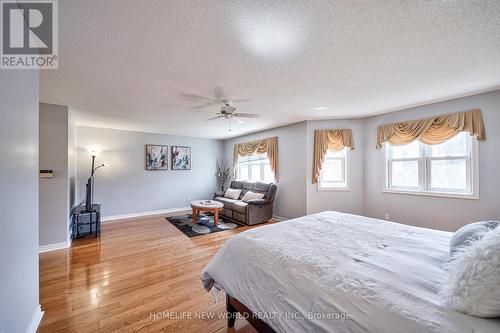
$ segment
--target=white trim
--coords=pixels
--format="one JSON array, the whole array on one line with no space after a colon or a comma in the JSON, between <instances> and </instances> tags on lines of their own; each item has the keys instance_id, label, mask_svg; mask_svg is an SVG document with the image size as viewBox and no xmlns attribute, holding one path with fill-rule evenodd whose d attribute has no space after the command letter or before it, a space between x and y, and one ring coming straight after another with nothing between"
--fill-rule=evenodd
<instances>
[{"instance_id":1,"label":"white trim","mask_svg":"<svg viewBox=\"0 0 500 333\"><path fill-rule=\"evenodd\" d=\"M350 160L351 148L345 148L345 157L343 157L344 161L343 167L344 169L344 174L345 186L335 187L322 186L322 169L320 169L320 174L317 183L317 191L350 191L351 189L351 179L350 164ZM343 159L341 158L336 158L339 159ZM325 155L325 159L326 161L326 157Z\"/></svg>"},{"instance_id":2,"label":"white trim","mask_svg":"<svg viewBox=\"0 0 500 333\"><path fill-rule=\"evenodd\" d=\"M439 189L435 190L428 189L430 182L430 175L427 170L428 168L428 161L432 159L436 160L437 158L423 157L416 158L396 159L397 160L412 160L419 161L419 184L424 184L424 188L402 188L404 187L394 188L390 187L390 170L391 164L388 159L389 155L387 144L384 144L383 149L384 177L383 176L382 192L392 194L402 194L448 198L480 200L479 189L479 143L477 139L468 136L470 143L470 149L469 156L458 157L461 159L466 159L470 165L470 171L467 175L470 189L470 193L440 191ZM420 154L422 156L423 152L426 148L425 144L419 143L421 149ZM455 157L448 157L442 159L455 159ZM423 156L428 156L425 153Z\"/></svg>"},{"instance_id":3,"label":"white trim","mask_svg":"<svg viewBox=\"0 0 500 333\"><path fill-rule=\"evenodd\" d=\"M397 194L413 195L426 196L434 197L451 198L463 199L480 200L479 195L471 194L473 195L465 194L450 193L442 192L432 192L428 191L426 192L415 190L392 190L384 189L382 193Z\"/></svg>"},{"instance_id":4,"label":"white trim","mask_svg":"<svg viewBox=\"0 0 500 333\"><path fill-rule=\"evenodd\" d=\"M159 210L149 211L134 213L119 215L110 216L102 217L100 222L104 222L116 220L132 218L154 215L164 214L177 212L191 210L191 207L178 207L180 208L175 208Z\"/></svg>"},{"instance_id":5,"label":"white trim","mask_svg":"<svg viewBox=\"0 0 500 333\"><path fill-rule=\"evenodd\" d=\"M68 239L66 242L56 243L44 245L39 246L39 253L42 253L57 250L65 249L70 247L71 243L71 239Z\"/></svg>"},{"instance_id":6,"label":"white trim","mask_svg":"<svg viewBox=\"0 0 500 333\"><path fill-rule=\"evenodd\" d=\"M327 187L323 188L318 185L317 190L318 191L330 191L343 192L347 192L351 191L351 190L350 186L346 187Z\"/></svg>"},{"instance_id":7,"label":"white trim","mask_svg":"<svg viewBox=\"0 0 500 333\"><path fill-rule=\"evenodd\" d=\"M31 320L26 330L26 333L36 333L43 316L44 312L42 310L41 312L41 307L39 304L38 306L35 310L31 318Z\"/></svg>"},{"instance_id":8,"label":"white trim","mask_svg":"<svg viewBox=\"0 0 500 333\"><path fill-rule=\"evenodd\" d=\"M281 222L289 219L287 218L275 215L273 215L272 218L273 219L279 222Z\"/></svg>"},{"instance_id":9,"label":"white trim","mask_svg":"<svg viewBox=\"0 0 500 333\"><path fill-rule=\"evenodd\" d=\"M266 153L262 153L264 154L259 154L243 156L238 156L236 175L237 175L236 179L240 178L240 173L241 175L240 168L243 167L247 167L248 176L248 180L253 182L252 169L252 165L259 165L259 171L260 175L258 181L267 182L265 176L265 169L266 165L270 165L269 158ZM271 170L273 180L269 182L276 182L275 175ZM245 180L244 178L240 180Z\"/></svg>"}]
</instances>

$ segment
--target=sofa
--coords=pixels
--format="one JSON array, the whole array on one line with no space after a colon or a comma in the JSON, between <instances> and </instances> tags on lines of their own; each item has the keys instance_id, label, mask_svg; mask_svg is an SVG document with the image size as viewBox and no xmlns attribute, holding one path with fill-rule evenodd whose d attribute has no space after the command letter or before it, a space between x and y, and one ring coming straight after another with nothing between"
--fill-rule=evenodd
<instances>
[{"instance_id":1,"label":"sofa","mask_svg":"<svg viewBox=\"0 0 500 333\"><path fill-rule=\"evenodd\" d=\"M213 199L222 203L223 207L221 214L222 215L230 219L249 225L253 225L265 222L272 218L273 214L273 206L275 197L277 190L277 185L273 183L242 181L232 181L229 188L236 189L241 189L241 193L238 199L230 199L224 197L225 192L215 192ZM245 202L241 200L248 191L265 194L262 199L256 199Z\"/></svg>"}]
</instances>

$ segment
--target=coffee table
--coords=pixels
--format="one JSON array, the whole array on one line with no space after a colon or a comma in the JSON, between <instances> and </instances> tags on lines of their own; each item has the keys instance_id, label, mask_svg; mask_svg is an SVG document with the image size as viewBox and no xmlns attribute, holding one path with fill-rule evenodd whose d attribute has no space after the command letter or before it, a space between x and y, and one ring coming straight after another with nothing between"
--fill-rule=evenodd
<instances>
[{"instance_id":1,"label":"coffee table","mask_svg":"<svg viewBox=\"0 0 500 333\"><path fill-rule=\"evenodd\" d=\"M191 202L193 223L196 223L198 217L200 212L212 212L214 215L214 225L216 226L218 225L218 221L219 213L223 208L223 204L220 202L212 200L197 200Z\"/></svg>"}]
</instances>

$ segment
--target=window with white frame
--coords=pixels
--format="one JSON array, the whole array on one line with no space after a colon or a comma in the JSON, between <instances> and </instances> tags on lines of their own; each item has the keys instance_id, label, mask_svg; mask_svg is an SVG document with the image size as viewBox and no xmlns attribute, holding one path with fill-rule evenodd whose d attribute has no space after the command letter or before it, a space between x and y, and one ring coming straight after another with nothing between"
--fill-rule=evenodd
<instances>
[{"instance_id":1,"label":"window with white frame","mask_svg":"<svg viewBox=\"0 0 500 333\"><path fill-rule=\"evenodd\" d=\"M477 141L466 132L462 132L444 143L436 145L427 145L416 140L409 144L400 146L393 146L386 142L386 191L403 192L422 194L469 197L478 197L478 170L477 166L478 160Z\"/></svg>"},{"instance_id":2,"label":"window with white frame","mask_svg":"<svg viewBox=\"0 0 500 333\"><path fill-rule=\"evenodd\" d=\"M270 162L268 158L267 154L255 154L257 155L245 156L246 157L239 156L238 160L237 171L237 178L241 180L259 181L268 182L274 182L275 180L274 173L272 172Z\"/></svg>"},{"instance_id":3,"label":"window with white frame","mask_svg":"<svg viewBox=\"0 0 500 333\"><path fill-rule=\"evenodd\" d=\"M318 189L341 190L345 190L349 188L348 165L348 158L350 149L346 147L340 151L327 151L320 172L318 184Z\"/></svg>"}]
</instances>

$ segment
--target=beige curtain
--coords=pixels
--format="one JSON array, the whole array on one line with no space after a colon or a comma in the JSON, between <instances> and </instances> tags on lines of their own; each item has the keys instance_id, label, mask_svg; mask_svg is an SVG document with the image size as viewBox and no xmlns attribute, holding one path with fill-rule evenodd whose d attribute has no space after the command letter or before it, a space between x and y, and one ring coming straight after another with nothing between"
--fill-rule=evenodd
<instances>
[{"instance_id":1,"label":"beige curtain","mask_svg":"<svg viewBox=\"0 0 500 333\"><path fill-rule=\"evenodd\" d=\"M485 130L481 110L476 109L468 111L444 115L420 120L402 122L379 126L377 132L377 140L376 149L381 148L384 142L388 142L394 145L402 145L407 144L417 139L426 144L440 144L450 139L462 131L468 132L472 136L479 140L485 140Z\"/></svg>"},{"instance_id":2,"label":"beige curtain","mask_svg":"<svg viewBox=\"0 0 500 333\"><path fill-rule=\"evenodd\" d=\"M244 143L236 144L234 145L233 158L233 177L236 177L236 173L238 158L238 156L243 156L241 157L257 154L262 154L267 153L270 162L271 170L273 171L276 181L278 180L278 139L279 138L275 137L268 138Z\"/></svg>"},{"instance_id":3,"label":"beige curtain","mask_svg":"<svg viewBox=\"0 0 500 333\"><path fill-rule=\"evenodd\" d=\"M312 183L316 185L318 179L325 155L328 150L339 151L346 147L354 149L354 142L351 129L337 129L333 130L315 130L314 137L313 160Z\"/></svg>"}]
</instances>

